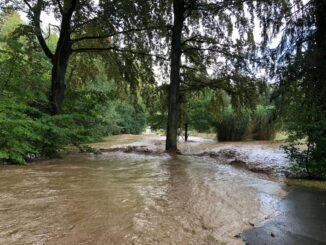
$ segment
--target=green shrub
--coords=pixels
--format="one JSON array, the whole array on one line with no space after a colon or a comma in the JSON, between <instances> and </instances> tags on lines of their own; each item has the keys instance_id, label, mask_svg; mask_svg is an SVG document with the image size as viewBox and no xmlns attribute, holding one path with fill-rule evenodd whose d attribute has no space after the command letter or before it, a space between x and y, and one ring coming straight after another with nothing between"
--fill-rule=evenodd
<instances>
[{"instance_id":1,"label":"green shrub","mask_svg":"<svg viewBox=\"0 0 326 245\"><path fill-rule=\"evenodd\" d=\"M152 114L148 113L147 117L147 121L152 130L154 130L165 131L167 127L167 120L168 118L167 113L163 112L163 113L158 111L158 112Z\"/></svg>"},{"instance_id":2,"label":"green shrub","mask_svg":"<svg viewBox=\"0 0 326 245\"><path fill-rule=\"evenodd\" d=\"M275 121L274 110L274 106L267 105L258 105L252 117L252 125L253 129L252 134L252 138L256 140L270 140L274 139L275 135Z\"/></svg>"},{"instance_id":3,"label":"green shrub","mask_svg":"<svg viewBox=\"0 0 326 245\"><path fill-rule=\"evenodd\" d=\"M40 155L40 150L36 145L42 140L41 137L44 125L40 122L35 120L27 114L36 114L39 112L33 108L27 106L16 101L10 99L0 100L0 129L1 127L0 136L0 161L3 161L19 163L24 163L27 158L34 155Z\"/></svg>"},{"instance_id":4,"label":"green shrub","mask_svg":"<svg viewBox=\"0 0 326 245\"><path fill-rule=\"evenodd\" d=\"M193 129L199 132L212 132L214 129L214 120L210 112L208 112L208 109L210 105L211 98L210 94L205 96L195 97L191 103L190 102L189 107L187 110L188 118L190 129Z\"/></svg>"},{"instance_id":5,"label":"green shrub","mask_svg":"<svg viewBox=\"0 0 326 245\"><path fill-rule=\"evenodd\" d=\"M88 128L83 125L87 121L84 116L76 114L50 116L14 98L10 98L0 100L0 161L5 162L23 164L28 160L37 157L53 157L68 144L78 145L92 140L92 136ZM81 120L82 116L85 119Z\"/></svg>"},{"instance_id":6,"label":"green shrub","mask_svg":"<svg viewBox=\"0 0 326 245\"><path fill-rule=\"evenodd\" d=\"M250 124L250 114L246 111L240 111L239 113L235 113L231 107L232 106L228 106L224 111L222 120L217 123L217 130L218 140L221 141L240 141L245 139L247 135L249 126Z\"/></svg>"},{"instance_id":7,"label":"green shrub","mask_svg":"<svg viewBox=\"0 0 326 245\"><path fill-rule=\"evenodd\" d=\"M301 121L297 120L292 122L288 121L286 126L287 126L289 136L287 140L289 144L283 147L287 153L289 158L293 164L292 167L297 177L305 177L317 179L326 179L326 115L317 107L311 106L309 111L307 107L301 110L294 111L301 116Z\"/></svg>"},{"instance_id":8,"label":"green shrub","mask_svg":"<svg viewBox=\"0 0 326 245\"><path fill-rule=\"evenodd\" d=\"M118 123L117 121L118 128L118 132L115 133L122 133L127 134L125 133L134 134L139 134L143 132L146 126L146 119L145 114L143 110L140 106L136 106L136 108L135 108L131 105L125 102L118 102L116 106L116 111L118 115Z\"/></svg>"}]
</instances>

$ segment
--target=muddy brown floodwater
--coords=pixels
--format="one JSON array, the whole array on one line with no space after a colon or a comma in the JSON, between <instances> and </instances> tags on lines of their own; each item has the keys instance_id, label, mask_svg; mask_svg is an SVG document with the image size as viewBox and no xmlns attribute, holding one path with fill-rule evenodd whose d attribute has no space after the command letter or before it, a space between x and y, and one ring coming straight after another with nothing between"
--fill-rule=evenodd
<instances>
[{"instance_id":1,"label":"muddy brown floodwater","mask_svg":"<svg viewBox=\"0 0 326 245\"><path fill-rule=\"evenodd\" d=\"M123 136L110 138L106 142L93 145L99 148L138 146L157 151L157 154L126 153L122 151L107 152L100 155L86 154L69 154L60 159L36 162L25 166L0 166L0 244L211 244L243 244L237 235L243 231L259 224L278 214L277 203L288 193L280 181L227 164L218 164L219 160L206 154L198 155L179 155L171 156L162 152L163 142L161 138L156 136ZM239 148L248 161L257 162L257 157L266 162L269 157L279 165L284 156L273 147L254 145ZM181 145L181 150L186 153L193 151L198 153L210 150L217 152L223 148L234 147L227 145L221 147L212 141L193 138L193 142ZM253 147L257 152L256 156L251 155ZM232 158L238 158L237 152Z\"/></svg>"}]
</instances>

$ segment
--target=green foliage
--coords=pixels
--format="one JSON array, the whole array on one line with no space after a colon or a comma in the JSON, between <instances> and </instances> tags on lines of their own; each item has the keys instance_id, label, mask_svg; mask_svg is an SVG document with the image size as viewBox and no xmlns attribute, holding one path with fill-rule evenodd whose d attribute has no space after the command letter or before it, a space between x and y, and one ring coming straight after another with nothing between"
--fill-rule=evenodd
<instances>
[{"instance_id":1,"label":"green foliage","mask_svg":"<svg viewBox=\"0 0 326 245\"><path fill-rule=\"evenodd\" d=\"M154 130L163 130L165 131L167 127L167 121L168 115L167 115L168 87L164 85L161 85L163 86L157 88L152 94L152 98L151 105L148 106L148 110L147 119L148 125Z\"/></svg>"},{"instance_id":2,"label":"green foliage","mask_svg":"<svg viewBox=\"0 0 326 245\"><path fill-rule=\"evenodd\" d=\"M189 129L201 132L214 132L218 131L218 137L220 141L238 141L246 139L265 140L270 140L274 138L275 132L275 115L274 106L267 104L269 94L254 99L264 104L257 105L254 111L244 105L239 107L233 105L230 97L224 91L213 91L208 89L204 89L200 92L191 94L189 93L184 94L181 98L183 102L181 105L180 128L183 128L183 123L188 123ZM167 116L165 106L163 99L166 100L166 96L158 97L154 104L157 112L149 116L149 125L154 129L166 129L166 124Z\"/></svg>"},{"instance_id":3,"label":"green foliage","mask_svg":"<svg viewBox=\"0 0 326 245\"><path fill-rule=\"evenodd\" d=\"M282 98L283 105L278 105L280 112L283 116L283 122L288 134L288 144L284 148L293 164L293 168L298 176L321 179L326 179L326 116L325 111L322 106L318 105L319 102L312 97L306 89L302 90L302 84L290 82L292 86L288 88L287 96Z\"/></svg>"},{"instance_id":4,"label":"green foliage","mask_svg":"<svg viewBox=\"0 0 326 245\"><path fill-rule=\"evenodd\" d=\"M252 126L253 128L252 132L253 136L252 135L253 139L258 140L272 140L275 136L275 117L274 106L268 105L258 105L252 117Z\"/></svg>"},{"instance_id":5,"label":"green foliage","mask_svg":"<svg viewBox=\"0 0 326 245\"><path fill-rule=\"evenodd\" d=\"M2 17L0 23L0 85L1 89L0 98L0 162L17 163L23 164L30 159L52 157L57 155L68 145L74 145L83 150L80 144L97 141L103 137L111 134L128 133L141 133L145 126L145 113L141 106L128 100L122 100L130 90L130 84L124 81L119 72L113 72L118 68L111 58L96 57L89 55L82 58L78 55L72 56L73 66L68 67L66 98L64 105L64 114L49 116L48 93L50 86L50 72L51 65L38 46L37 41L34 37L22 36L20 32L24 25L15 11L1 12ZM47 41L51 49L53 45L58 37L51 35Z\"/></svg>"},{"instance_id":6,"label":"green foliage","mask_svg":"<svg viewBox=\"0 0 326 245\"><path fill-rule=\"evenodd\" d=\"M289 135L288 139L289 145L285 147L289 157L292 161L295 168L306 177L313 178L326 179L326 82L326 31L325 27L326 19L326 2L322 0L307 1L302 8L286 27L282 41L277 53L282 57L275 57L279 60L283 61L280 65L280 73L277 94L277 104L278 114L282 115L283 123Z\"/></svg>"},{"instance_id":7,"label":"green foliage","mask_svg":"<svg viewBox=\"0 0 326 245\"><path fill-rule=\"evenodd\" d=\"M274 106L270 105L257 105L255 111L242 109L239 111L234 111L231 106L227 107L223 113L223 117L217 124L218 139L221 141L239 141L247 139L262 140L272 140L275 136L275 131L276 127L275 122L275 117Z\"/></svg>"},{"instance_id":8,"label":"green foliage","mask_svg":"<svg viewBox=\"0 0 326 245\"><path fill-rule=\"evenodd\" d=\"M86 64L86 60L79 63L80 67L76 67L79 75L75 75L71 81L68 81L68 89L64 109L66 113L78 113L85 116L79 121L83 122L83 126L89 129L88 135L91 135L93 141L98 140L107 135L125 133L139 134L144 130L146 121L144 111L141 105L137 102L133 104L131 100L123 100L120 95L126 91L120 91L116 84L115 80L109 78L109 74L106 73L106 64L107 60L99 58L89 57ZM79 68L90 72L84 73L84 71L79 72ZM128 89L128 84L123 85Z\"/></svg>"},{"instance_id":9,"label":"green foliage","mask_svg":"<svg viewBox=\"0 0 326 245\"><path fill-rule=\"evenodd\" d=\"M221 141L240 141L245 140L247 135L248 135L248 129L250 125L250 113L247 111L243 110L239 112L235 113L231 106L228 106L224 111L223 117L221 121L217 122L217 130L218 140Z\"/></svg>"},{"instance_id":10,"label":"green foliage","mask_svg":"<svg viewBox=\"0 0 326 245\"><path fill-rule=\"evenodd\" d=\"M50 70L51 64L44 56L41 50L37 45L37 41L21 34L20 31L24 23L20 19L18 13L9 10L0 13L0 75L0 90L13 91L16 96L21 96L23 100L27 100L36 102L37 99L46 100L46 95L50 82Z\"/></svg>"},{"instance_id":11,"label":"green foliage","mask_svg":"<svg viewBox=\"0 0 326 245\"><path fill-rule=\"evenodd\" d=\"M41 133L40 133L43 129L43 124L34 120L26 113L33 113L38 112L33 108L27 106L14 100L10 99L0 100L0 129L1 127L0 136L0 161L8 161L18 163L24 163L29 154L33 155L39 154L38 148L34 146L34 142L38 142L41 141Z\"/></svg>"},{"instance_id":12,"label":"green foliage","mask_svg":"<svg viewBox=\"0 0 326 245\"><path fill-rule=\"evenodd\" d=\"M145 128L146 122L145 114L143 109L139 106L136 108L125 102L118 102L116 106L116 111L119 117L118 118L117 127L118 125L118 132L114 132L116 133L120 133L127 134L125 133L135 134L139 134L143 132Z\"/></svg>"},{"instance_id":13,"label":"green foliage","mask_svg":"<svg viewBox=\"0 0 326 245\"><path fill-rule=\"evenodd\" d=\"M188 123L190 127L190 129L193 129L199 132L210 132L215 131L215 122L214 117L212 113L213 110L207 110L211 107L212 103L212 97L211 93L203 93L205 94L200 94L192 97L186 112L188 117Z\"/></svg>"},{"instance_id":14,"label":"green foliage","mask_svg":"<svg viewBox=\"0 0 326 245\"><path fill-rule=\"evenodd\" d=\"M65 146L69 144L79 144L85 142L89 139L82 134L87 129L80 125L78 115L64 115L50 116L39 111L39 110L20 101L16 98L12 97L10 98L0 100L0 125L1 129L0 136L0 161L15 163L25 163L25 161L37 157L50 157L56 155Z\"/></svg>"},{"instance_id":15,"label":"green foliage","mask_svg":"<svg viewBox=\"0 0 326 245\"><path fill-rule=\"evenodd\" d=\"M87 101L88 94L83 97L79 95L80 100L74 100L75 104L81 103L80 108L76 108L76 112L52 116L42 112L36 108L25 103L14 97L0 100L0 161L23 164L28 160L39 157L54 157L68 145L73 145L78 146L83 143L89 143L100 139L108 134L131 133L137 134L142 132L145 126L145 115L140 107L138 112L129 104L125 102L113 102L110 111L102 111L103 108L98 108L101 104L96 100ZM80 109L83 105L85 109L89 109L88 113Z\"/></svg>"}]
</instances>

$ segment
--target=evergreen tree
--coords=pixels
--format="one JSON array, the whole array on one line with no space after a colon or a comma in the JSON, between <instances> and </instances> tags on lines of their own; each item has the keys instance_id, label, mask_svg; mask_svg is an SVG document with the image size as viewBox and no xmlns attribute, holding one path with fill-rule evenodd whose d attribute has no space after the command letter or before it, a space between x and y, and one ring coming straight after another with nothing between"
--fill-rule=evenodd
<instances>
[{"instance_id":1,"label":"evergreen tree","mask_svg":"<svg viewBox=\"0 0 326 245\"><path fill-rule=\"evenodd\" d=\"M171 33L169 37L170 65L170 79L167 134L166 151L177 151L177 132L179 116L180 96L180 89L185 86L199 89L203 87L210 87L218 90L223 89L232 96L232 104L236 107L246 104L254 105L253 101L257 94L256 78L254 72L254 64L258 62L256 44L254 37L255 19L260 19L265 43L269 37L268 29L272 26L277 29L278 21L288 9L289 1L249 1L241 0L225 1L189 0L171 0L173 11L171 17L166 19L171 21ZM208 68L214 75L208 76Z\"/></svg>"},{"instance_id":2,"label":"evergreen tree","mask_svg":"<svg viewBox=\"0 0 326 245\"><path fill-rule=\"evenodd\" d=\"M292 6L290 12L285 18L285 29L283 33L282 43L273 51L273 56L277 65L275 70L279 80L278 99L278 108L283 115L284 122L290 134L289 139L291 145L286 148L290 157L300 167L304 167L307 177L326 178L326 78L326 2L322 0L314 0L309 2L301 1L295 1ZM305 148L300 147L301 139L305 139Z\"/></svg>"}]
</instances>

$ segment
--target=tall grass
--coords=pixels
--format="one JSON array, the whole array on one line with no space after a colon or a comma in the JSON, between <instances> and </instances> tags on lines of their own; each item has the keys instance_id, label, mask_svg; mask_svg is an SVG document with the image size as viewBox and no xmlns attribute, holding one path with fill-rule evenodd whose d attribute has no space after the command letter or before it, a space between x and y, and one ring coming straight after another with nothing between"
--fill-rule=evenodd
<instances>
[{"instance_id":1,"label":"tall grass","mask_svg":"<svg viewBox=\"0 0 326 245\"><path fill-rule=\"evenodd\" d=\"M238 113L235 113L230 106L225 109L222 120L217 123L217 136L219 141L242 141L247 139L262 140L270 140L274 139L276 133L275 128L275 122L274 107L269 105L258 105L254 112L244 110Z\"/></svg>"},{"instance_id":2,"label":"tall grass","mask_svg":"<svg viewBox=\"0 0 326 245\"><path fill-rule=\"evenodd\" d=\"M275 138L275 122L274 107L270 105L258 105L252 117L252 138L255 140L271 140Z\"/></svg>"},{"instance_id":3,"label":"tall grass","mask_svg":"<svg viewBox=\"0 0 326 245\"><path fill-rule=\"evenodd\" d=\"M219 141L240 141L245 140L248 135L248 130L250 127L250 115L251 114L246 111L242 111L238 113L236 113L232 110L231 106L230 106L225 109L223 116L223 119L219 122L217 124L217 136Z\"/></svg>"}]
</instances>

